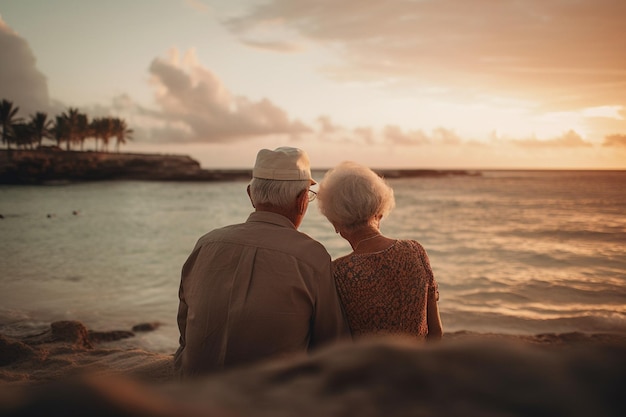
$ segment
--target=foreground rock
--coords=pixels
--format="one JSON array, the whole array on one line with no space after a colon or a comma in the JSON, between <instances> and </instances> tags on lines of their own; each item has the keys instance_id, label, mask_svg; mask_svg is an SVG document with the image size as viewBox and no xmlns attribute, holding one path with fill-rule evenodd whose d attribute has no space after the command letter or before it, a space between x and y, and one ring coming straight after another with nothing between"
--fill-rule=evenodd
<instances>
[{"instance_id":1,"label":"foreground rock","mask_svg":"<svg viewBox=\"0 0 626 417\"><path fill-rule=\"evenodd\" d=\"M624 416L626 412L622 389L626 372L626 337L613 335L557 334L521 337L460 332L446 337L441 343L419 344L401 339L385 339L331 346L309 356L294 357L211 375L197 380L177 382L171 369L171 356L156 356L139 351L67 348L74 356L64 356L61 348L52 349L46 359L37 358L25 351L21 369L32 374L41 369L58 367L61 360L72 361L70 368L84 372L63 373L43 384L6 384L0 391L0 416L60 415L137 416L247 416L251 417L416 416ZM137 372L140 363L146 372Z\"/></svg>"}]
</instances>

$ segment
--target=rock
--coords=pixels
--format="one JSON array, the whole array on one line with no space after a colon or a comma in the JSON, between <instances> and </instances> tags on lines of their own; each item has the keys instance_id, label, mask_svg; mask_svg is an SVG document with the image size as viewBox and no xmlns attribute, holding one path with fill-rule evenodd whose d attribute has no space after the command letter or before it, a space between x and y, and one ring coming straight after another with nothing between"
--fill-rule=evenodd
<instances>
[{"instance_id":1,"label":"rock","mask_svg":"<svg viewBox=\"0 0 626 417\"><path fill-rule=\"evenodd\" d=\"M76 321L58 321L51 324L49 330L40 334L25 337L23 340L27 345L40 345L48 343L62 342L72 344L72 348L85 349L94 349L93 343L110 342L136 336L133 332L124 330L98 331L88 330L83 323Z\"/></svg>"},{"instance_id":2,"label":"rock","mask_svg":"<svg viewBox=\"0 0 626 417\"><path fill-rule=\"evenodd\" d=\"M251 178L251 170L206 170L201 168L199 162L186 155L136 154L128 153L86 152L43 149L41 150L0 150L0 184L52 184L76 181L127 180L186 181L220 181Z\"/></svg>"},{"instance_id":3,"label":"rock","mask_svg":"<svg viewBox=\"0 0 626 417\"><path fill-rule=\"evenodd\" d=\"M36 354L35 350L29 346L21 342L9 339L3 335L0 335L0 366L4 366L22 360L33 358Z\"/></svg>"},{"instance_id":4,"label":"rock","mask_svg":"<svg viewBox=\"0 0 626 417\"><path fill-rule=\"evenodd\" d=\"M71 342L76 348L94 349L89 336L89 332L82 322L76 321L58 321L51 324L52 341Z\"/></svg>"},{"instance_id":5,"label":"rock","mask_svg":"<svg viewBox=\"0 0 626 417\"><path fill-rule=\"evenodd\" d=\"M151 322L153 323L144 323L138 324L132 327L133 332L142 332L153 331L157 329L160 325L162 323L155 322Z\"/></svg>"},{"instance_id":6,"label":"rock","mask_svg":"<svg viewBox=\"0 0 626 417\"><path fill-rule=\"evenodd\" d=\"M202 169L199 162L186 155L141 154L83 151L64 151L57 148L46 147L38 150L0 150L0 184L63 184L74 181L127 180L186 181L218 181L251 180L251 169L236 169L212 170ZM376 169L376 173L386 178L423 177L477 176L482 174L476 171L449 170L409 169L383 170Z\"/></svg>"},{"instance_id":7,"label":"rock","mask_svg":"<svg viewBox=\"0 0 626 417\"><path fill-rule=\"evenodd\" d=\"M38 386L24 385L3 399L1 394L8 392L10 385L0 391L0 416L60 415L162 417L227 416L267 417L285 416L314 417L364 416L368 417L445 416L479 416L502 417L547 416L585 417L590 416L617 417L626 415L626 408L622 389L626 366L624 338L550 348L507 339L465 340L461 335L457 340L435 344L416 344L411 340L390 339L331 346L307 355L280 359L176 383L141 383L114 375L82 374L78 379L65 377ZM160 367L172 362L161 358ZM81 351L80 355L90 355L92 351Z\"/></svg>"},{"instance_id":8,"label":"rock","mask_svg":"<svg viewBox=\"0 0 626 417\"><path fill-rule=\"evenodd\" d=\"M115 341L136 336L133 332L120 330L115 330L113 331L89 331L88 333L90 341L95 343Z\"/></svg>"}]
</instances>

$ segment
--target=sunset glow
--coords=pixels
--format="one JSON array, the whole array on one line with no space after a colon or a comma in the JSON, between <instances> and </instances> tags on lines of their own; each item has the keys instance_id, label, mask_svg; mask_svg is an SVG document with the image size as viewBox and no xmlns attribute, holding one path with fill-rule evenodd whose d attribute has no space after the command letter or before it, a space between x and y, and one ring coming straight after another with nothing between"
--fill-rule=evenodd
<instances>
[{"instance_id":1,"label":"sunset glow","mask_svg":"<svg viewBox=\"0 0 626 417\"><path fill-rule=\"evenodd\" d=\"M289 144L309 151L314 166L329 167L347 158L376 167L445 168L545 168L626 169L626 50L623 46L623 26L626 4L623 0L541 1L394 0L390 1L364 0L330 1L308 0L166 1L110 3L35 0L26 2L4 1L0 5L0 97L13 101L23 118L37 111L58 114L71 105L94 117L108 115L124 118L135 132L125 151L190 154L206 168L249 167L258 148Z\"/></svg>"}]
</instances>

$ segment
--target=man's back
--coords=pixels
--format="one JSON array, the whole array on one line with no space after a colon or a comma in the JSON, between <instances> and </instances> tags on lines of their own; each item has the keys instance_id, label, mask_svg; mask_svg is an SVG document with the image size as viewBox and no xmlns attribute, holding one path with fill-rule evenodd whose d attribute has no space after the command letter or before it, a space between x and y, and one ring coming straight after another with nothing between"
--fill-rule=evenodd
<instances>
[{"instance_id":1,"label":"man's back","mask_svg":"<svg viewBox=\"0 0 626 417\"><path fill-rule=\"evenodd\" d=\"M317 345L334 340L348 333L332 278L330 257L322 245L298 231L288 219L275 213L256 212L251 214L247 222L212 231L200 239L183 268L180 292L179 325L181 332L181 347L176 355L176 361L184 375L193 375L296 352L304 352Z\"/></svg>"}]
</instances>

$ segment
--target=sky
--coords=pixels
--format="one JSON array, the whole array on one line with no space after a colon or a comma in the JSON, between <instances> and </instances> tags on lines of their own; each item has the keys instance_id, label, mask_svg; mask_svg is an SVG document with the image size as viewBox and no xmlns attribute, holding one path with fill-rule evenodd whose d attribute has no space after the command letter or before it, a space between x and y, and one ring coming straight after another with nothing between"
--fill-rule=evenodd
<instances>
[{"instance_id":1,"label":"sky","mask_svg":"<svg viewBox=\"0 0 626 417\"><path fill-rule=\"evenodd\" d=\"M73 106L91 117L110 116L124 118L135 133L122 151L188 154L206 168L251 168L258 149L292 145L307 150L314 168L327 168L347 159L378 168L490 169L626 169L626 0L106 0L0 0L0 97L14 102L23 118L40 110L54 116Z\"/></svg>"}]
</instances>

